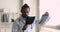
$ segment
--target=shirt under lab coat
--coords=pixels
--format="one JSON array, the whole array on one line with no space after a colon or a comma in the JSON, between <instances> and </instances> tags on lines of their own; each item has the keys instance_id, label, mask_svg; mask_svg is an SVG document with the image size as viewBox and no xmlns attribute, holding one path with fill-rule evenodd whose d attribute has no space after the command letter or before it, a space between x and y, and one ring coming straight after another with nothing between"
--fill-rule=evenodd
<instances>
[{"instance_id":1,"label":"shirt under lab coat","mask_svg":"<svg viewBox=\"0 0 60 32\"><path fill-rule=\"evenodd\" d=\"M19 16L18 20L17 18L13 24L12 31L13 32L35 32L36 30L35 31L36 26L41 26L45 24L43 23L46 23L49 17L50 16L42 16L41 20L39 20L36 18L35 18L33 23L27 26L29 27L27 29L23 31L22 29L26 22L25 20L27 20L21 16L20 18Z\"/></svg>"}]
</instances>

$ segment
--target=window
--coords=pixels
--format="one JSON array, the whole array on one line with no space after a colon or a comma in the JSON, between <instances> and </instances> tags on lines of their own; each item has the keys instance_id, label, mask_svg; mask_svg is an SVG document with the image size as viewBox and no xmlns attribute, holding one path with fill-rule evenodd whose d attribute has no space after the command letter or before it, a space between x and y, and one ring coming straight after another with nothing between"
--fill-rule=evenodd
<instances>
[{"instance_id":1,"label":"window","mask_svg":"<svg viewBox=\"0 0 60 32\"><path fill-rule=\"evenodd\" d=\"M40 10L40 15L41 17L43 13L44 14L46 11L49 12L50 20L44 25L53 26L53 29L55 27L56 28L60 27L60 0L40 0L40 4L39 2L40 8L39 6ZM55 30L53 30L56 32L59 32ZM48 30L50 30L49 28ZM46 27L46 29L47 29L47 28ZM52 32L52 29L51 30Z\"/></svg>"},{"instance_id":2,"label":"window","mask_svg":"<svg viewBox=\"0 0 60 32\"><path fill-rule=\"evenodd\" d=\"M60 1L59 3L60 0L40 0L40 15L41 15L45 12L47 11L48 13L49 11L50 19L46 24L47 25L52 25L53 26L60 25Z\"/></svg>"}]
</instances>

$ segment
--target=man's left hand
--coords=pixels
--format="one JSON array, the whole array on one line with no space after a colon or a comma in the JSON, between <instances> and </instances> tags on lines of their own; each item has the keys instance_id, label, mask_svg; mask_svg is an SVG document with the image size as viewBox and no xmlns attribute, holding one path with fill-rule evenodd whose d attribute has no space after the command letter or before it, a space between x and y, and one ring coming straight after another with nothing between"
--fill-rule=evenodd
<instances>
[{"instance_id":1,"label":"man's left hand","mask_svg":"<svg viewBox=\"0 0 60 32\"><path fill-rule=\"evenodd\" d=\"M44 15L43 13L43 16L49 16L49 13L47 12L46 11Z\"/></svg>"}]
</instances>

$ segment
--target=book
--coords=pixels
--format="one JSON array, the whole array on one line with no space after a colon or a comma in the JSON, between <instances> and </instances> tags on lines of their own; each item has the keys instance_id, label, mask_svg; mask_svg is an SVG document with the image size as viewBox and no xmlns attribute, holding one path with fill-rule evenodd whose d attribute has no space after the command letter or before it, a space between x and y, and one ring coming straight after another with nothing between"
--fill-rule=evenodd
<instances>
[{"instance_id":1,"label":"book","mask_svg":"<svg viewBox=\"0 0 60 32\"><path fill-rule=\"evenodd\" d=\"M26 24L32 24L34 21L35 17L27 17L26 22Z\"/></svg>"}]
</instances>

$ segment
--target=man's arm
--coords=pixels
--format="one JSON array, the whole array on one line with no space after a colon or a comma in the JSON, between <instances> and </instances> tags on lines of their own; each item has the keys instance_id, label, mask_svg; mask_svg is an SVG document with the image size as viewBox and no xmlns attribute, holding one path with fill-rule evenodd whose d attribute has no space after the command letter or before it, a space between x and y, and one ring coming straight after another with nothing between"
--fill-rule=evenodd
<instances>
[{"instance_id":1,"label":"man's arm","mask_svg":"<svg viewBox=\"0 0 60 32\"><path fill-rule=\"evenodd\" d=\"M17 21L14 21L12 28L12 32L18 32L18 26Z\"/></svg>"},{"instance_id":2,"label":"man's arm","mask_svg":"<svg viewBox=\"0 0 60 32\"><path fill-rule=\"evenodd\" d=\"M49 19L49 16L42 16L42 17L38 24L42 25L46 23Z\"/></svg>"},{"instance_id":3,"label":"man's arm","mask_svg":"<svg viewBox=\"0 0 60 32\"><path fill-rule=\"evenodd\" d=\"M36 23L39 23L36 25L40 24L38 25L42 25L46 23L49 19L49 13L47 12L46 11L44 15L43 13L41 20L37 20Z\"/></svg>"}]
</instances>

